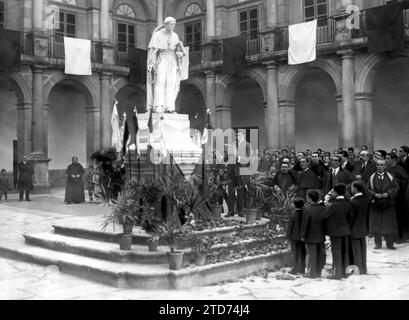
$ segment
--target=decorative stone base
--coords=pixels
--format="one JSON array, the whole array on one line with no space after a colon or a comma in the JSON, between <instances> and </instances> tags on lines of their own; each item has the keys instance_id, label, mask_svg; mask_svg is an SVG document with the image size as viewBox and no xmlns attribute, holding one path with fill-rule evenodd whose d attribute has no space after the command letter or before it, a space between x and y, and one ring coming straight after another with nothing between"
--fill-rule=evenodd
<instances>
[{"instance_id":1,"label":"decorative stone base","mask_svg":"<svg viewBox=\"0 0 409 320\"><path fill-rule=\"evenodd\" d=\"M130 146L130 151L125 160L129 171L130 171L132 178L141 177L141 180L154 177L156 178L164 174L167 165L174 163L178 165L186 177L190 176L193 172L197 164L201 163L202 149L198 145L194 144L191 136L195 135L191 130L188 115L184 114L163 114L163 120L160 120L160 113L154 113L152 118L153 126L153 133L151 139L151 143L153 148L150 154L148 155L149 128L148 127L149 113L138 115L138 120L139 130L138 134L140 155L138 160L134 145ZM163 131L164 143L162 140L162 125Z\"/></svg>"}]
</instances>

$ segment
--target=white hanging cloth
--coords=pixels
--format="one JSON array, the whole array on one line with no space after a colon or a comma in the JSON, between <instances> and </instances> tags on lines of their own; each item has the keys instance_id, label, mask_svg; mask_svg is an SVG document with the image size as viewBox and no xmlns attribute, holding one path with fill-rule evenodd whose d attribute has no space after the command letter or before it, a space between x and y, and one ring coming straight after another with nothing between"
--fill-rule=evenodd
<instances>
[{"instance_id":1,"label":"white hanging cloth","mask_svg":"<svg viewBox=\"0 0 409 320\"><path fill-rule=\"evenodd\" d=\"M91 40L71 38L69 37L64 37L65 61L65 74L82 75L92 75L91 62Z\"/></svg>"},{"instance_id":2,"label":"white hanging cloth","mask_svg":"<svg viewBox=\"0 0 409 320\"><path fill-rule=\"evenodd\" d=\"M298 24L290 25L289 28L289 39L288 60L288 64L293 65L305 63L310 62L316 60L316 50L317 28L317 19L312 21Z\"/></svg>"}]
</instances>

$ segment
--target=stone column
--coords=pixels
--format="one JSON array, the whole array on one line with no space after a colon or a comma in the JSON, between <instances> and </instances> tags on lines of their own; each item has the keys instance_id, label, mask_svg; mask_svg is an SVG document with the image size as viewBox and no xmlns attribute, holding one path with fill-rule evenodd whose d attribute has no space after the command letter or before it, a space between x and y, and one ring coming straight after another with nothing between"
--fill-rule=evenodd
<instances>
[{"instance_id":1,"label":"stone column","mask_svg":"<svg viewBox=\"0 0 409 320\"><path fill-rule=\"evenodd\" d=\"M18 150L18 159L21 160L23 155L30 155L32 148L32 103L18 103L17 106L17 128Z\"/></svg>"},{"instance_id":2,"label":"stone column","mask_svg":"<svg viewBox=\"0 0 409 320\"><path fill-rule=\"evenodd\" d=\"M33 71L33 107L32 112L33 123L32 127L33 141L33 146L32 150L34 153L41 154L45 155L44 144L44 113L43 90L43 73L44 67L38 66L33 66L32 73Z\"/></svg>"},{"instance_id":3,"label":"stone column","mask_svg":"<svg viewBox=\"0 0 409 320\"><path fill-rule=\"evenodd\" d=\"M267 137L266 141L267 145L267 148L271 148L275 149L279 148L280 142L279 138L280 128L279 110L278 99L278 81L277 64L274 62L266 65L267 73L267 108L265 109L266 113L266 131Z\"/></svg>"},{"instance_id":4,"label":"stone column","mask_svg":"<svg viewBox=\"0 0 409 320\"><path fill-rule=\"evenodd\" d=\"M363 145L367 145L370 151L374 150L373 149L373 100L374 96L373 93L356 93L355 98L357 117L357 144L359 148Z\"/></svg>"},{"instance_id":5,"label":"stone column","mask_svg":"<svg viewBox=\"0 0 409 320\"><path fill-rule=\"evenodd\" d=\"M206 107L211 109L211 117L212 125L216 127L216 76L214 72L212 71L205 71L206 77Z\"/></svg>"},{"instance_id":6,"label":"stone column","mask_svg":"<svg viewBox=\"0 0 409 320\"><path fill-rule=\"evenodd\" d=\"M33 78L33 90L32 88L33 96L32 121L32 128L33 144L31 157L32 159L35 173L33 181L35 192L39 193L42 192L50 192L50 185L48 179L48 165L50 160L47 158L44 141L46 137L44 136L45 128L43 92L43 72L45 68L41 66L32 66Z\"/></svg>"},{"instance_id":7,"label":"stone column","mask_svg":"<svg viewBox=\"0 0 409 320\"><path fill-rule=\"evenodd\" d=\"M43 0L33 0L33 11L32 9L33 17L33 27L34 31L40 32L44 31L43 24L44 19L43 18Z\"/></svg>"},{"instance_id":8,"label":"stone column","mask_svg":"<svg viewBox=\"0 0 409 320\"><path fill-rule=\"evenodd\" d=\"M277 22L278 20L278 25L281 26L288 25L290 21L290 12L289 1L287 0L276 0L278 1L278 5L277 9L278 13Z\"/></svg>"},{"instance_id":9,"label":"stone column","mask_svg":"<svg viewBox=\"0 0 409 320\"><path fill-rule=\"evenodd\" d=\"M338 145L339 147L343 146L342 123L343 125L343 100L342 95L336 95L335 98L336 98L337 106L337 120L338 140Z\"/></svg>"},{"instance_id":10,"label":"stone column","mask_svg":"<svg viewBox=\"0 0 409 320\"><path fill-rule=\"evenodd\" d=\"M277 25L278 19L278 0L266 0L266 25L269 27L273 27Z\"/></svg>"},{"instance_id":11,"label":"stone column","mask_svg":"<svg viewBox=\"0 0 409 320\"><path fill-rule=\"evenodd\" d=\"M87 107L85 111L86 115L86 143L87 165L91 164L90 163L90 156L92 153L101 149L101 128L100 121L101 123L100 112L100 108L96 106L90 106L92 107Z\"/></svg>"},{"instance_id":12,"label":"stone column","mask_svg":"<svg viewBox=\"0 0 409 320\"><path fill-rule=\"evenodd\" d=\"M48 155L48 112L50 104L49 103L45 103L43 108L44 116L44 124L43 126L44 130L43 137L44 153L47 157Z\"/></svg>"},{"instance_id":13,"label":"stone column","mask_svg":"<svg viewBox=\"0 0 409 320\"><path fill-rule=\"evenodd\" d=\"M101 144L101 148L109 148L110 146L111 135L110 114L110 96L111 78L112 74L103 72L100 76L100 95L101 95L100 99L101 103L100 120Z\"/></svg>"},{"instance_id":14,"label":"stone column","mask_svg":"<svg viewBox=\"0 0 409 320\"><path fill-rule=\"evenodd\" d=\"M164 20L164 7L163 0L157 0L157 10L156 14L157 18L157 24L158 26L162 24Z\"/></svg>"},{"instance_id":15,"label":"stone column","mask_svg":"<svg viewBox=\"0 0 409 320\"><path fill-rule=\"evenodd\" d=\"M100 28L100 40L104 42L109 42L109 0L101 0L100 11L100 24L99 22Z\"/></svg>"},{"instance_id":16,"label":"stone column","mask_svg":"<svg viewBox=\"0 0 409 320\"><path fill-rule=\"evenodd\" d=\"M214 38L215 36L215 11L214 0L206 0L206 27L207 39L209 40Z\"/></svg>"},{"instance_id":17,"label":"stone column","mask_svg":"<svg viewBox=\"0 0 409 320\"><path fill-rule=\"evenodd\" d=\"M342 133L343 145L340 147L352 147L356 146L356 119L354 89L354 74L353 53L352 49L338 52L341 56L342 60L342 95L343 101L342 124Z\"/></svg>"},{"instance_id":18,"label":"stone column","mask_svg":"<svg viewBox=\"0 0 409 320\"><path fill-rule=\"evenodd\" d=\"M279 110L280 132L280 148L289 148L287 149L295 148L295 101L279 101Z\"/></svg>"},{"instance_id":19,"label":"stone column","mask_svg":"<svg viewBox=\"0 0 409 320\"><path fill-rule=\"evenodd\" d=\"M226 106L220 105L216 107L216 119L217 125L216 123L217 128L223 129L224 130L231 129L232 125L232 117L231 112L232 114L232 107L230 106Z\"/></svg>"}]
</instances>

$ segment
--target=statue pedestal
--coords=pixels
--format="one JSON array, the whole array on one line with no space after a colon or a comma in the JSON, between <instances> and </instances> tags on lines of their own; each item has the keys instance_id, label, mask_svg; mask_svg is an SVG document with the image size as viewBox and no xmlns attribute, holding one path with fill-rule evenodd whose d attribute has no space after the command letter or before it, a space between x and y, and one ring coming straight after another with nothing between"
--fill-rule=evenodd
<instances>
[{"instance_id":1,"label":"statue pedestal","mask_svg":"<svg viewBox=\"0 0 409 320\"><path fill-rule=\"evenodd\" d=\"M167 166L171 164L171 155L173 160L179 167L187 179L192 174L197 164L201 163L202 148L192 142L189 116L185 114L163 114L163 120L160 120L160 114L154 113L152 118L153 126L153 133L151 139L153 150L149 156L152 161L148 161L148 149L149 129L148 127L149 113L138 114L138 120L139 130L138 134L140 155L138 161L134 145L130 147L130 153L125 159L127 167L133 178L141 177L141 179L148 179L157 178L164 174ZM163 121L163 130L164 142L161 141L162 134L161 131L161 121ZM167 157L161 158L161 151L166 150Z\"/></svg>"}]
</instances>

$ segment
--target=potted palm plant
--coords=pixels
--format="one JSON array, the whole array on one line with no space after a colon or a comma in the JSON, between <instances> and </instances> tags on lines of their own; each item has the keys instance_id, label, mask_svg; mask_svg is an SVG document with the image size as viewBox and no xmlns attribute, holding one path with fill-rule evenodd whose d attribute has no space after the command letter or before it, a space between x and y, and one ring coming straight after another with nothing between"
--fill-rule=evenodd
<instances>
[{"instance_id":1,"label":"potted palm plant","mask_svg":"<svg viewBox=\"0 0 409 320\"><path fill-rule=\"evenodd\" d=\"M160 184L156 182L146 182L140 187L141 193L141 201L145 207L144 214L145 212L144 220L149 219L158 219L156 214L159 200L162 195L162 189ZM147 240L149 251L156 251L159 245L160 233L156 228L148 232L152 236Z\"/></svg>"},{"instance_id":2,"label":"potted palm plant","mask_svg":"<svg viewBox=\"0 0 409 320\"><path fill-rule=\"evenodd\" d=\"M265 179L264 175L259 173L249 176L243 176L243 179L245 191L245 206L244 213L246 217L246 223L251 224L255 222L257 217L258 212L263 205L265 197L265 190L268 189L268 186L264 184Z\"/></svg>"},{"instance_id":3,"label":"potted palm plant","mask_svg":"<svg viewBox=\"0 0 409 320\"><path fill-rule=\"evenodd\" d=\"M190 239L190 243L192 248L192 252L194 255L195 260L195 264L198 266L202 266L204 265L206 260L207 254L215 243L214 239L212 236L202 235L193 235Z\"/></svg>"},{"instance_id":4,"label":"potted palm plant","mask_svg":"<svg viewBox=\"0 0 409 320\"><path fill-rule=\"evenodd\" d=\"M110 205L112 208L111 212L107 215L102 227L102 230L105 231L108 225L112 223L114 231L117 224L121 225L123 229L123 232L120 237L119 242L121 250L131 250L132 238L132 232L133 226L141 223L143 208L140 204L135 189L128 187L122 191L119 195L117 200L111 200L112 204Z\"/></svg>"},{"instance_id":5,"label":"potted palm plant","mask_svg":"<svg viewBox=\"0 0 409 320\"><path fill-rule=\"evenodd\" d=\"M286 230L288 226L289 218L294 209L293 202L296 195L296 186L292 186L284 191L277 187L273 189L270 199L271 209L269 214L270 222L270 229L279 229Z\"/></svg>"}]
</instances>

